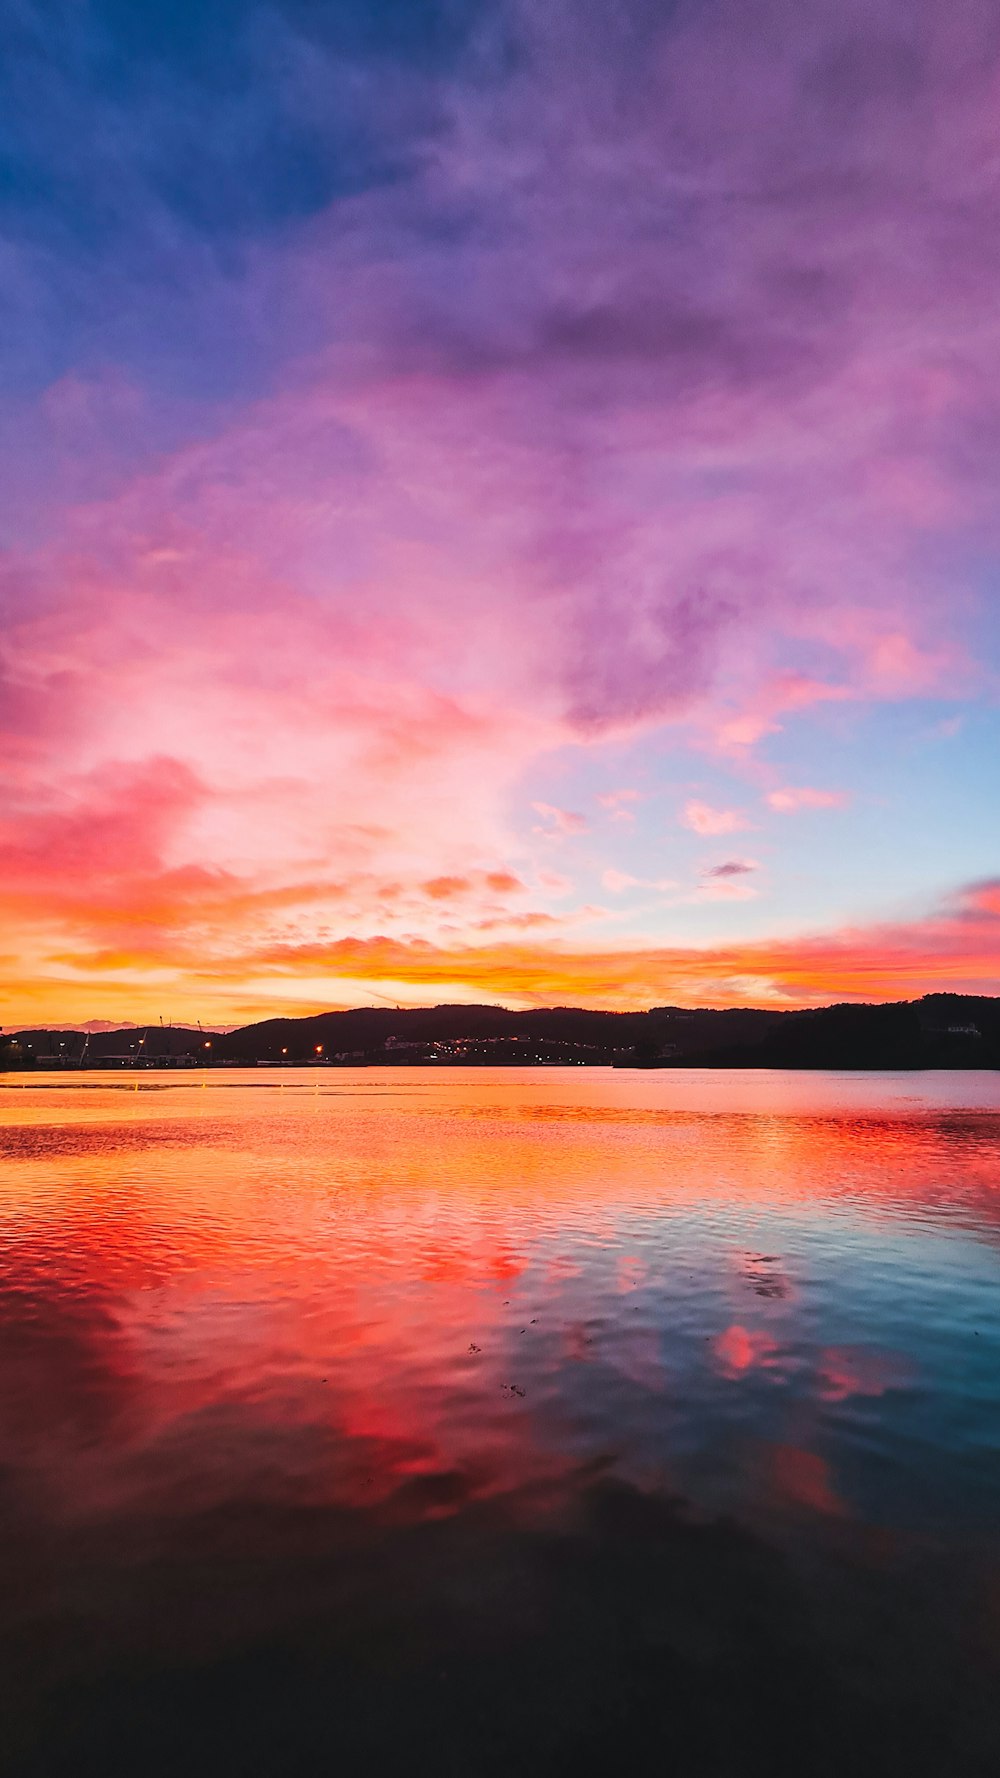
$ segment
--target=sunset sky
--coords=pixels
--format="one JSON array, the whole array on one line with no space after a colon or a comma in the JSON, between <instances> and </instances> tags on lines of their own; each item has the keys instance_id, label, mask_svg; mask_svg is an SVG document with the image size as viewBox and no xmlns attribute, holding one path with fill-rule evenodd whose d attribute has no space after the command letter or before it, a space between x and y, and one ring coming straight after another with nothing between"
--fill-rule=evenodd
<instances>
[{"instance_id":1,"label":"sunset sky","mask_svg":"<svg viewBox=\"0 0 1000 1778\"><path fill-rule=\"evenodd\" d=\"M996 989L1000 975L1000 12L991 0L371 0L15 0L3 10L0 718L0 1024L163 1017L219 1023L368 1003L792 1004Z\"/></svg>"}]
</instances>

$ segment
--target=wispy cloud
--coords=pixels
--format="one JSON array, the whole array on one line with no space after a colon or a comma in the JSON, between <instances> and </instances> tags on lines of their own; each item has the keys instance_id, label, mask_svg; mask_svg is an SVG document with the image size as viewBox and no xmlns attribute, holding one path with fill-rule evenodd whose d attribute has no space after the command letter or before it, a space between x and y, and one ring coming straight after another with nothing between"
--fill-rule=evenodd
<instances>
[{"instance_id":1,"label":"wispy cloud","mask_svg":"<svg viewBox=\"0 0 1000 1778\"><path fill-rule=\"evenodd\" d=\"M770 808L780 813L794 813L804 809L844 808L850 799L848 793L803 786L797 787L786 786L768 793L766 800Z\"/></svg>"},{"instance_id":2,"label":"wispy cloud","mask_svg":"<svg viewBox=\"0 0 1000 1778\"><path fill-rule=\"evenodd\" d=\"M746 829L751 825L744 812L738 809L720 809L699 800L689 800L684 806L680 816L681 824L702 836L718 836Z\"/></svg>"},{"instance_id":3,"label":"wispy cloud","mask_svg":"<svg viewBox=\"0 0 1000 1778\"><path fill-rule=\"evenodd\" d=\"M725 902L746 901L756 898L758 892L755 887L741 880L735 880L729 877L719 878L704 878L697 889L697 898L703 901Z\"/></svg>"},{"instance_id":4,"label":"wispy cloud","mask_svg":"<svg viewBox=\"0 0 1000 1778\"><path fill-rule=\"evenodd\" d=\"M586 818L582 813L566 810L544 802L535 802L531 805L534 811L545 819L546 825L535 829L539 832L556 833L568 835L582 834L588 831L588 824Z\"/></svg>"},{"instance_id":5,"label":"wispy cloud","mask_svg":"<svg viewBox=\"0 0 1000 1778\"><path fill-rule=\"evenodd\" d=\"M612 893L618 894L633 888L649 889L664 893L677 889L679 885L676 880L663 878L657 879L639 878L611 867L602 873L602 885Z\"/></svg>"},{"instance_id":6,"label":"wispy cloud","mask_svg":"<svg viewBox=\"0 0 1000 1778\"><path fill-rule=\"evenodd\" d=\"M706 878L713 879L725 879L736 878L760 869L756 861L747 859L734 859L706 868L703 873Z\"/></svg>"}]
</instances>

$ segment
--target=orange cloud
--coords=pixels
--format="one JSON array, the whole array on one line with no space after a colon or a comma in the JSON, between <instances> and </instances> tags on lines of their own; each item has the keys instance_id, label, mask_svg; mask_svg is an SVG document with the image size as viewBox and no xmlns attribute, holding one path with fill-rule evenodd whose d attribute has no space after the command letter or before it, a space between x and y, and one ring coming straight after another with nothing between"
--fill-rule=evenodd
<instances>
[{"instance_id":1,"label":"orange cloud","mask_svg":"<svg viewBox=\"0 0 1000 1778\"><path fill-rule=\"evenodd\" d=\"M422 886L424 891L431 899L438 900L448 899L466 893L471 886L467 878L454 876L442 876L426 881Z\"/></svg>"},{"instance_id":2,"label":"orange cloud","mask_svg":"<svg viewBox=\"0 0 1000 1778\"><path fill-rule=\"evenodd\" d=\"M564 940L449 943L390 935L282 938L248 946L234 941L225 916L224 889L215 884L210 946L200 903L172 907L176 925L165 931L130 914L115 944L71 948L36 937L31 955L7 973L5 1024L35 1018L85 1019L119 1007L127 991L132 1017L160 1012L167 982L174 1016L254 1017L264 1010L355 1004L362 989L431 1001L442 992L524 1005L576 1002L592 1006L641 1007L670 1001L702 1005L819 1004L833 1000L893 1000L937 990L991 993L1000 974L1000 885L990 882L973 885L921 920L814 935L700 947L661 946L573 949ZM527 930L552 916L530 914L506 925ZM247 898L238 888L235 906Z\"/></svg>"}]
</instances>

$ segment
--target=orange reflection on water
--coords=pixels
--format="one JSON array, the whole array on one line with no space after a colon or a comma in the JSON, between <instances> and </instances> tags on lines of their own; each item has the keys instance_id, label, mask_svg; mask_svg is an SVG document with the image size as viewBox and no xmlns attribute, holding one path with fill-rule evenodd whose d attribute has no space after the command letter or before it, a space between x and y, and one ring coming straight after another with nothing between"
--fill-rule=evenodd
<instances>
[{"instance_id":1,"label":"orange reflection on water","mask_svg":"<svg viewBox=\"0 0 1000 1778\"><path fill-rule=\"evenodd\" d=\"M578 1461L604 1460L669 1478L677 1446L711 1450L747 1410L723 1384L759 1377L778 1386L755 1412L771 1415L778 1493L831 1515L844 1507L811 1444L814 1409L906 1386L917 1365L857 1340L813 1345L801 1328L808 1295L787 1248L822 1226L834 1275L844 1226L875 1240L901 1222L912 1231L945 1201L950 1222L997 1230L997 1131L986 1110L933 1107L888 1088L882 1105L857 1084L563 1071L522 1076L406 1070L289 1078L272 1087L251 1076L211 1076L207 1086L173 1080L1 1088L6 1326L3 1455L25 1484L71 1516L147 1499L222 1503L237 1494L368 1506L405 1497L411 1512L449 1513L472 1499L551 1482Z\"/></svg>"},{"instance_id":2,"label":"orange reflection on water","mask_svg":"<svg viewBox=\"0 0 1000 1778\"><path fill-rule=\"evenodd\" d=\"M777 1364L778 1342L773 1336L762 1330L751 1331L739 1324L732 1324L714 1338L711 1349L717 1366L724 1376L735 1379L754 1369L774 1368Z\"/></svg>"}]
</instances>

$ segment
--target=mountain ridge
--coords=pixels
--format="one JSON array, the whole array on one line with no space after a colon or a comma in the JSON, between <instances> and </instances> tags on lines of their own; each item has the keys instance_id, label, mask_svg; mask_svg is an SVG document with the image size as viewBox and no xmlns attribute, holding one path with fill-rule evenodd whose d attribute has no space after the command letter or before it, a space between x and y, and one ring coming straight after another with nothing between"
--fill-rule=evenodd
<instances>
[{"instance_id":1,"label":"mountain ridge","mask_svg":"<svg viewBox=\"0 0 1000 1778\"><path fill-rule=\"evenodd\" d=\"M819 1008L689 1008L670 1006L623 1012L560 1006L517 1011L495 1004L442 1003L428 1008L362 1007L289 1018L275 1017L222 1033L180 1026L128 1025L109 1031L28 1027L0 1040L0 1068L97 1065L311 1063L500 1065L566 1062L645 1067L904 1068L1000 1067L1000 997L941 993L903 1002L835 1002Z\"/></svg>"}]
</instances>

